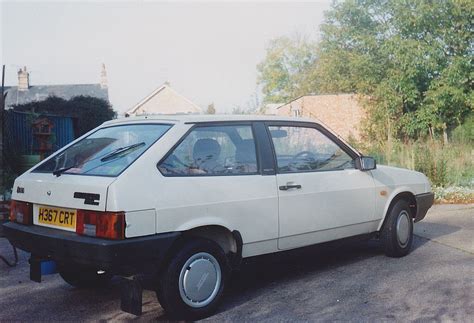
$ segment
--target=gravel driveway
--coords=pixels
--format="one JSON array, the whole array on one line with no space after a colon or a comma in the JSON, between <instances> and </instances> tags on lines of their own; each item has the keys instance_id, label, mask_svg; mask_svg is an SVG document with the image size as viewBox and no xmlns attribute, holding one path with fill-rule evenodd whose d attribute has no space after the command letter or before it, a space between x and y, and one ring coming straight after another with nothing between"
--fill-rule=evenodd
<instances>
[{"instance_id":1,"label":"gravel driveway","mask_svg":"<svg viewBox=\"0 0 474 323\"><path fill-rule=\"evenodd\" d=\"M474 205L443 205L433 207L425 220L415 226L414 250L407 257L396 259L385 257L377 241L332 244L324 247L314 247L246 260L242 269L232 280L218 313L206 320L211 321L372 321L451 321L474 322ZM12 270L0 262L0 320L41 321L76 320L86 321L109 320L167 320L152 291L144 291L144 314L139 318L119 311L119 278L106 290L77 290L64 283L58 275L45 276L43 283L39 284L29 281L28 254L20 251L20 264ZM11 258L12 253L6 240L0 237L0 254Z\"/></svg>"}]
</instances>

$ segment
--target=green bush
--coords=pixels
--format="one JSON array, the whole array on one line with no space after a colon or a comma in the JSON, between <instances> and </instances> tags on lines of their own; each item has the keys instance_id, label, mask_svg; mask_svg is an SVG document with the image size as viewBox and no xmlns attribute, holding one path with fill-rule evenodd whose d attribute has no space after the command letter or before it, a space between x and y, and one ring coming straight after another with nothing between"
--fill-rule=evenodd
<instances>
[{"instance_id":1,"label":"green bush","mask_svg":"<svg viewBox=\"0 0 474 323\"><path fill-rule=\"evenodd\" d=\"M470 115L463 124L454 129L452 133L452 140L455 142L459 143L472 144L474 141L474 113L471 113Z\"/></svg>"}]
</instances>

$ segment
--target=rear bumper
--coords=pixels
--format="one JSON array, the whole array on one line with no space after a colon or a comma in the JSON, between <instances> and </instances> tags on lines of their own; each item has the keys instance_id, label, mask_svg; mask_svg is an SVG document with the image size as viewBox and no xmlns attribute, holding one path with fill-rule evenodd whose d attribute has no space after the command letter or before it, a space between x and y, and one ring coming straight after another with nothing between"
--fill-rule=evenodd
<instances>
[{"instance_id":1,"label":"rear bumper","mask_svg":"<svg viewBox=\"0 0 474 323\"><path fill-rule=\"evenodd\" d=\"M426 214L429 209L433 204L434 200L434 193L430 192L427 193L419 194L415 196L417 208L417 210L414 222L418 222L422 220L426 215Z\"/></svg>"},{"instance_id":2,"label":"rear bumper","mask_svg":"<svg viewBox=\"0 0 474 323\"><path fill-rule=\"evenodd\" d=\"M28 226L10 222L3 225L4 233L8 240L16 247L31 253L34 257L49 258L61 263L78 264L94 267L98 269L108 270L117 274L127 275L142 272L149 268L157 268L160 264L173 243L180 236L179 232L166 233L143 237L120 240L109 240L77 235L76 233L64 231L38 226Z\"/></svg>"}]
</instances>

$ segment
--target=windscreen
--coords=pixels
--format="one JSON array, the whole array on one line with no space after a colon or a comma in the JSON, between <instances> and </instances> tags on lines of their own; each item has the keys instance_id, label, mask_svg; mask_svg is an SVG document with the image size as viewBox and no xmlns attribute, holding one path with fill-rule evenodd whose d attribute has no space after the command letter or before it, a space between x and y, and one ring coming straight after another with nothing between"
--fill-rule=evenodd
<instances>
[{"instance_id":1,"label":"windscreen","mask_svg":"<svg viewBox=\"0 0 474 323\"><path fill-rule=\"evenodd\" d=\"M162 136L172 125L154 124L138 124L136 125L126 125L114 126L100 129L54 156L46 162L37 167L33 172L41 172L52 173L58 176L62 174L76 174L110 176L117 176Z\"/></svg>"}]
</instances>

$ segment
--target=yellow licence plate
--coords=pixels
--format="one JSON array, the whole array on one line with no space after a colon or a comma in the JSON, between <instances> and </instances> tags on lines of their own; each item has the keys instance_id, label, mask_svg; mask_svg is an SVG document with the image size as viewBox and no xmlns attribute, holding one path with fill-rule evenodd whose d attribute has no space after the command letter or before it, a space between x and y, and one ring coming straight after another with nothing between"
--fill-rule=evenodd
<instances>
[{"instance_id":1,"label":"yellow licence plate","mask_svg":"<svg viewBox=\"0 0 474 323\"><path fill-rule=\"evenodd\" d=\"M76 227L77 214L76 210L71 209L67 209L52 207L40 206L38 216L38 222L44 224L62 227L70 229L75 229Z\"/></svg>"}]
</instances>

